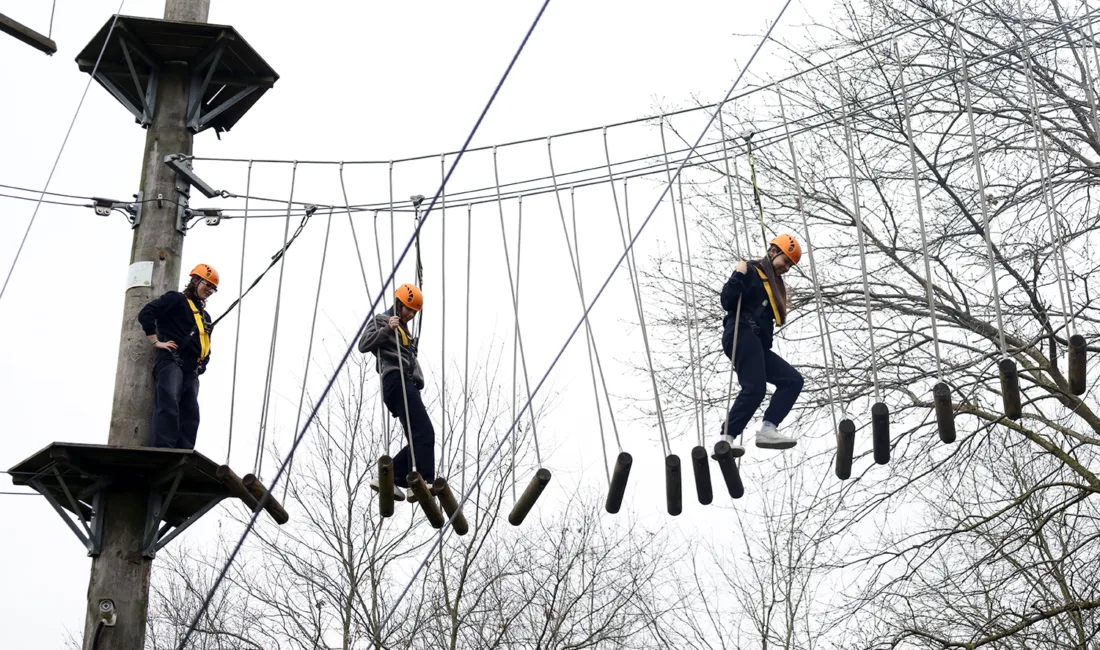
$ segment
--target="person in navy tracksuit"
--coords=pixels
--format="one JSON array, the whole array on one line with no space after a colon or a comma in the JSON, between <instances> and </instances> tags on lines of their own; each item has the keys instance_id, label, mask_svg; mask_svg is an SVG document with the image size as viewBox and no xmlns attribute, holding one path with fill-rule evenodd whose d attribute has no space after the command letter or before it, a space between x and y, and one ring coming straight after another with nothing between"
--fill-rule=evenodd
<instances>
[{"instance_id":1,"label":"person in navy tracksuit","mask_svg":"<svg viewBox=\"0 0 1100 650\"><path fill-rule=\"evenodd\" d=\"M767 256L761 260L739 261L733 273L722 289L721 304L726 312L722 342L724 352L733 362L741 388L723 425L720 439L730 444L735 456L743 455L744 449L737 440L765 398L766 382L775 385L775 391L763 417L763 424L756 438L756 446L769 449L786 449L795 446L795 439L780 434L778 427L792 409L803 386L803 379L800 373L772 350L774 328L786 321L786 289L782 276L799 261L801 254L800 246L793 236L783 233L770 242Z\"/></svg>"}]
</instances>

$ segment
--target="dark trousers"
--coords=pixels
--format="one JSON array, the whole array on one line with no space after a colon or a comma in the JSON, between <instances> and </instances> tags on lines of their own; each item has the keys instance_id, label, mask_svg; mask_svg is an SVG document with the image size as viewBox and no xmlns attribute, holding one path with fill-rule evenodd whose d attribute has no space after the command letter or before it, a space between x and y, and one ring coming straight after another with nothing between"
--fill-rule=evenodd
<instances>
[{"instance_id":1,"label":"dark trousers","mask_svg":"<svg viewBox=\"0 0 1100 650\"><path fill-rule=\"evenodd\" d=\"M153 371L155 383L154 408L152 423L152 446L163 448L194 449L200 420L198 400L199 378L192 372L185 372L174 360L157 358Z\"/></svg>"},{"instance_id":2,"label":"dark trousers","mask_svg":"<svg viewBox=\"0 0 1100 650\"><path fill-rule=\"evenodd\" d=\"M798 371L771 350L765 350L759 338L748 325L742 322L738 330L735 357L731 357L733 338L732 328L723 335L723 346L726 356L733 358L734 364L741 389L728 414L728 431L722 431L736 437L741 434L763 401L766 391L766 383L771 383L776 387L763 419L778 426L791 411L803 386L804 380Z\"/></svg>"},{"instance_id":3,"label":"dark trousers","mask_svg":"<svg viewBox=\"0 0 1100 650\"><path fill-rule=\"evenodd\" d=\"M435 480L434 429L419 391L411 379L406 377L403 392L400 372L391 371L385 374L382 379L383 401L392 416L400 421L405 433L406 441L410 439L415 457L417 470L429 486ZM408 443L393 458L395 486L407 488L407 475L412 469L412 456ZM408 413L406 417L406 399L408 406ZM407 430L411 423L411 431Z\"/></svg>"}]
</instances>

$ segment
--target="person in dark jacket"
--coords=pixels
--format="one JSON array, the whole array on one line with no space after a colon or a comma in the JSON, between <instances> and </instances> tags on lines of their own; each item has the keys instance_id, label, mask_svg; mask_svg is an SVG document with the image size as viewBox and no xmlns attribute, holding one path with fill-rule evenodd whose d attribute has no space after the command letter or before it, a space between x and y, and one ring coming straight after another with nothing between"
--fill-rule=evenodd
<instances>
[{"instance_id":1,"label":"person in dark jacket","mask_svg":"<svg viewBox=\"0 0 1100 650\"><path fill-rule=\"evenodd\" d=\"M145 305L140 311L137 318L149 340L156 349L153 370L155 384L154 411L152 422L152 447L194 449L200 417L198 404L199 376L204 373L209 363L212 321L205 309L206 301L216 292L219 281L218 273L207 264L199 264L191 272L189 281L182 292L170 291Z\"/></svg>"},{"instance_id":2,"label":"person in dark jacket","mask_svg":"<svg viewBox=\"0 0 1100 650\"><path fill-rule=\"evenodd\" d=\"M774 327L783 324L787 318L786 287L781 277L800 260L801 251L799 243L790 234L783 234L770 241L767 256L760 260L738 262L733 273L722 289L721 304L726 312L722 342L725 355L733 361L741 388L723 425L720 439L729 443L736 456L742 455L745 449L736 441L763 401L767 382L775 385L775 391L763 416L763 423L756 439L757 447L769 449L786 449L795 446L795 439L779 434L778 427L792 409L803 386L802 375L772 350Z\"/></svg>"},{"instance_id":3,"label":"person in dark jacket","mask_svg":"<svg viewBox=\"0 0 1100 650\"><path fill-rule=\"evenodd\" d=\"M395 292L396 301L393 308L375 316L368 324L358 344L361 353L373 353L377 360L377 370L381 377L383 402L394 418L400 421L415 456L416 468L429 487L435 479L434 429L421 396L425 383L422 371L417 359L417 340L411 337L409 323L423 308L423 296L419 288L410 284L402 284ZM405 500L404 489L408 489L407 476L413 468L413 460L408 443L393 457L394 479L394 499ZM379 486L376 478L370 485L377 492Z\"/></svg>"}]
</instances>

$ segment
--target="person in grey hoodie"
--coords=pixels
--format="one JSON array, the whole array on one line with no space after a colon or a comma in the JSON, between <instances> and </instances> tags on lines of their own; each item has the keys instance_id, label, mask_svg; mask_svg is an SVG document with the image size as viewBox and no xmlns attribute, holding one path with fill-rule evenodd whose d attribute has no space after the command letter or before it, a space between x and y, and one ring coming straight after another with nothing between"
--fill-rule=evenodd
<instances>
[{"instance_id":1,"label":"person in grey hoodie","mask_svg":"<svg viewBox=\"0 0 1100 650\"><path fill-rule=\"evenodd\" d=\"M417 339L412 338L409 324L423 308L423 296L419 288L411 284L403 284L396 290L394 307L374 317L368 324L358 344L360 353L373 353L376 358L376 368L381 377L383 402L393 417L401 422L408 443L393 457L394 479L394 499L405 500L404 489L408 489L407 476L413 468L413 456L415 456L416 468L430 487L435 478L434 429L421 396L425 383L423 374L417 359ZM376 492L379 487L376 478L370 485Z\"/></svg>"}]
</instances>

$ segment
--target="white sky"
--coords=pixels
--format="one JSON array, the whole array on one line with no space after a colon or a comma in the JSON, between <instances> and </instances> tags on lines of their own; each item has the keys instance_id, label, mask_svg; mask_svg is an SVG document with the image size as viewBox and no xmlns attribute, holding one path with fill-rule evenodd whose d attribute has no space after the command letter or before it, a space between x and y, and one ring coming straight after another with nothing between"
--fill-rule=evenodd
<instances>
[{"instance_id":1,"label":"white sky","mask_svg":"<svg viewBox=\"0 0 1100 650\"><path fill-rule=\"evenodd\" d=\"M458 149L540 4L536 1L353 3L319 0L308 3L213 0L209 22L233 25L282 77L221 142L210 131L196 137L195 155L246 158L382 160ZM651 115L659 104L680 106L719 99L756 42L733 33L760 33L782 3L554 1L473 144L481 146ZM43 205L0 308L0 339L6 343L0 371L0 408L5 420L0 467L7 468L53 441L106 442L130 230L120 217L98 218L89 210ZM0 38L0 184L42 188L88 77L78 72L73 58L117 7L117 0L60 1L52 30L60 52L50 58L8 37ZM60 648L66 629L80 632L90 559L42 498L0 495L0 606L11 624L0 626L0 648ZM520 299L532 381L542 374L580 314L551 194L525 204L523 291ZM104 89L93 83L49 189L59 192L124 199L137 192L145 133ZM324 233L320 213L288 255L275 384L273 438L285 441L293 431ZM578 484L599 489L604 482L582 341L579 337L550 386L558 392L557 411L543 429L558 490ZM674 520L664 514L659 448L652 423L621 423L624 441L637 460L624 513L714 539L736 526L731 509L699 506L694 499L688 454L695 432L685 429L675 448L685 463L685 515ZM309 387L316 391L367 307L348 236L346 216L334 221ZM277 278L273 272L245 303L232 464L242 475L251 469ZM214 335L214 361L203 380L199 450L220 462L225 456L235 318ZM619 365L612 390L635 394L634 377L620 379L624 364L642 362L628 284L620 277L593 315L604 356ZM602 282L616 257L617 232L607 188L576 192L588 288ZM209 305L216 316L230 303L239 283L240 220L214 228L198 226L185 242L184 270L202 260L219 268L224 289ZM457 225L447 233L448 371L461 363L465 210L447 210ZM495 207L475 208L474 296L507 291ZM440 371L440 286L443 278L439 214L425 231L427 321L423 351L430 374ZM0 198L0 270L6 273L35 204ZM266 218L251 225L244 277L249 283L281 243L283 220ZM295 197L333 204L341 200L336 168L300 165ZM546 149L542 142L500 153L502 181L545 175ZM474 349L482 353L492 337L510 338L511 306L475 303ZM439 161L395 171L395 196L431 195L439 182ZM385 200L385 166L345 171L351 202ZM559 171L581 167L602 156L599 137L564 141L554 150ZM289 165L255 165L252 194L282 198L289 192ZM197 163L198 172L218 188L245 193L245 164ZM49 24L49 2L6 0L0 11L44 32ZM655 131L644 127L612 136L615 153L654 153ZM454 187L482 187L491 176L490 156L464 159ZM654 184L640 181L631 197L635 226L656 198ZM639 262L670 240L667 219L646 233ZM127 0L123 14L162 17L161 0ZM184 535L190 545L211 537L224 507ZM790 37L805 18L797 4L779 28ZM365 246L372 220L364 215L358 222ZM728 504L715 467L716 503ZM367 267L373 291L379 286L372 256ZM195 200L194 205L241 205L237 203ZM514 201L505 208L510 223L515 213ZM411 231L407 217L396 235Z\"/></svg>"}]
</instances>

